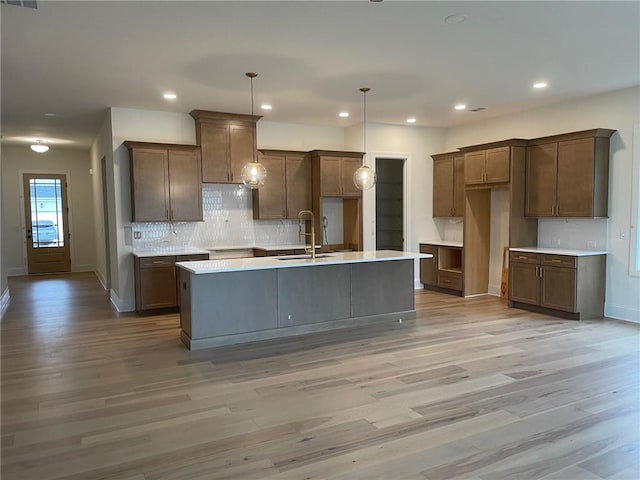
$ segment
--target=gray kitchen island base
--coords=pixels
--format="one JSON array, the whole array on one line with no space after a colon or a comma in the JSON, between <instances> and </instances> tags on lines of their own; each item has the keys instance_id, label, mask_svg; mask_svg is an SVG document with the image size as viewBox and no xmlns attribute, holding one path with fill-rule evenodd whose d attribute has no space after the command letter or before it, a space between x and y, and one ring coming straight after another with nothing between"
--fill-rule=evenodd
<instances>
[{"instance_id":1,"label":"gray kitchen island base","mask_svg":"<svg viewBox=\"0 0 640 480\"><path fill-rule=\"evenodd\" d=\"M197 273L180 268L181 304L181 339L191 350L270 339L362 325L370 322L397 321L415 317L414 290L414 258L400 258L389 261L350 262L300 265L296 266L282 262L282 267L203 273Z\"/></svg>"}]
</instances>

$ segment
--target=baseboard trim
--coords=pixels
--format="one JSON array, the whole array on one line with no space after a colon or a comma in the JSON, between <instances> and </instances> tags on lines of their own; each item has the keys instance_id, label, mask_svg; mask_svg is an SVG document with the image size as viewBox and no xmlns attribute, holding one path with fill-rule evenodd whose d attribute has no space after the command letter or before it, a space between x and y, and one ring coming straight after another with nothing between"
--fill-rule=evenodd
<instances>
[{"instance_id":1,"label":"baseboard trim","mask_svg":"<svg viewBox=\"0 0 640 480\"><path fill-rule=\"evenodd\" d=\"M13 267L7 269L7 276L22 276L27 275L27 272L25 267Z\"/></svg>"},{"instance_id":2,"label":"baseboard trim","mask_svg":"<svg viewBox=\"0 0 640 480\"><path fill-rule=\"evenodd\" d=\"M97 270L93 270L95 274L102 286L105 291L110 290L108 289L106 280L101 272Z\"/></svg>"},{"instance_id":3,"label":"baseboard trim","mask_svg":"<svg viewBox=\"0 0 640 480\"><path fill-rule=\"evenodd\" d=\"M118 312L121 313L131 312L135 310L135 306L132 304L128 304L119 298L112 288L110 291L110 300Z\"/></svg>"},{"instance_id":4,"label":"baseboard trim","mask_svg":"<svg viewBox=\"0 0 640 480\"><path fill-rule=\"evenodd\" d=\"M488 294L494 296L498 296L499 298L501 291L501 286L500 284L494 285L496 284L489 284L488 287Z\"/></svg>"},{"instance_id":5,"label":"baseboard trim","mask_svg":"<svg viewBox=\"0 0 640 480\"><path fill-rule=\"evenodd\" d=\"M613 305L605 304L605 317L636 323L640 323L640 310L626 307L618 305Z\"/></svg>"},{"instance_id":6,"label":"baseboard trim","mask_svg":"<svg viewBox=\"0 0 640 480\"><path fill-rule=\"evenodd\" d=\"M10 301L10 293L8 288L6 288L0 297L0 322L4 315L4 314L9 305Z\"/></svg>"}]
</instances>

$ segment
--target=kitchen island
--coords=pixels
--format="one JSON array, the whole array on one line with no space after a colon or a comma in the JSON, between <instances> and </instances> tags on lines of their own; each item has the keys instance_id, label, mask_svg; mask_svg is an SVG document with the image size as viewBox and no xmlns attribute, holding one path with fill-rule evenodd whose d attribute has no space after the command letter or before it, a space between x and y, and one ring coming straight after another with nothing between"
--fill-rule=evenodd
<instances>
[{"instance_id":1,"label":"kitchen island","mask_svg":"<svg viewBox=\"0 0 640 480\"><path fill-rule=\"evenodd\" d=\"M352 326L374 321L403 319L415 315L414 296L414 259L430 257L425 254L385 250L381 251L335 253L316 256L315 260L307 256L263 257L176 263L180 270L181 320L181 339L191 350L268 339Z\"/></svg>"}]
</instances>

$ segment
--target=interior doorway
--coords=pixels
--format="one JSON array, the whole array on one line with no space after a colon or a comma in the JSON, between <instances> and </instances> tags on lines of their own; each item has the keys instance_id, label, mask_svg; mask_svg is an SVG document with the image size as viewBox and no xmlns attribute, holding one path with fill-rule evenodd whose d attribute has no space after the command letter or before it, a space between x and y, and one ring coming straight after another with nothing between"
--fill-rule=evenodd
<instances>
[{"instance_id":1,"label":"interior doorway","mask_svg":"<svg viewBox=\"0 0 640 480\"><path fill-rule=\"evenodd\" d=\"M25 214L28 274L70 272L71 268L68 221L67 183L65 174L34 174L24 173L23 178L24 206Z\"/></svg>"},{"instance_id":2,"label":"interior doorway","mask_svg":"<svg viewBox=\"0 0 640 480\"><path fill-rule=\"evenodd\" d=\"M376 250L395 250L404 251L404 172L405 160L394 158L376 158L376 246Z\"/></svg>"}]
</instances>

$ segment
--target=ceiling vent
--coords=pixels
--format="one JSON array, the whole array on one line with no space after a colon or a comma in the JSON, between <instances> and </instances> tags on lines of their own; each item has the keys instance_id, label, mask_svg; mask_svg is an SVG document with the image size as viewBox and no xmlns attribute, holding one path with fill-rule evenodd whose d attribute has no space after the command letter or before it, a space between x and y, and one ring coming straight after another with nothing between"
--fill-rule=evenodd
<instances>
[{"instance_id":1,"label":"ceiling vent","mask_svg":"<svg viewBox=\"0 0 640 480\"><path fill-rule=\"evenodd\" d=\"M9 5L20 6L28 8L36 9L38 8L37 1L35 0L0 0L0 3L5 4L5 3Z\"/></svg>"}]
</instances>

